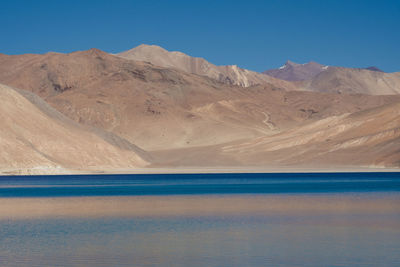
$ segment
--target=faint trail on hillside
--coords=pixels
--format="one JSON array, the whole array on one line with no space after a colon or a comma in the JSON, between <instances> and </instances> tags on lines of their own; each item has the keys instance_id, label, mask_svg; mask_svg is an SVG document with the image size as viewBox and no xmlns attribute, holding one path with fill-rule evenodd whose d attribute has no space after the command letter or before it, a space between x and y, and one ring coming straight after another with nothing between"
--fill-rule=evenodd
<instances>
[{"instance_id":1,"label":"faint trail on hillside","mask_svg":"<svg viewBox=\"0 0 400 267\"><path fill-rule=\"evenodd\" d=\"M271 122L270 121L270 115L268 113L262 112L262 113L265 117L265 119L263 121L264 124L268 126L270 130L277 130L276 126Z\"/></svg>"}]
</instances>

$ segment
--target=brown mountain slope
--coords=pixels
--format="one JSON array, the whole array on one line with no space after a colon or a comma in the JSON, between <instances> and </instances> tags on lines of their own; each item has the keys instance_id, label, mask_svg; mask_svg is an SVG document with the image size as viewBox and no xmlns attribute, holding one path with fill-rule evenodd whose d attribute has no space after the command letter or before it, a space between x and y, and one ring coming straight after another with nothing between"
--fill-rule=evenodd
<instances>
[{"instance_id":1,"label":"brown mountain slope","mask_svg":"<svg viewBox=\"0 0 400 267\"><path fill-rule=\"evenodd\" d=\"M217 66L209 62L202 58L192 57L180 52L171 52L155 45L141 45L139 46L124 52L117 54L119 57L139 61L146 61L158 66L169 68L175 68L187 72L209 77L224 83L246 87L258 84L263 84L268 83L277 87L295 90L296 88L293 84L268 76L255 72L240 68L235 65L227 66Z\"/></svg>"},{"instance_id":2,"label":"brown mountain slope","mask_svg":"<svg viewBox=\"0 0 400 267\"><path fill-rule=\"evenodd\" d=\"M272 135L303 124L309 121L314 121L335 115L354 112L398 101L400 96L383 96L349 95L288 91L283 90L270 85L247 87L231 86L206 77L192 74L174 69L163 68L146 63L123 59L92 48L92 50L65 54L52 53L41 55L0 56L0 81L9 85L37 93L56 109L73 120L82 124L109 131L147 150L158 150L209 146Z\"/></svg>"},{"instance_id":3,"label":"brown mountain slope","mask_svg":"<svg viewBox=\"0 0 400 267\"><path fill-rule=\"evenodd\" d=\"M0 163L0 171L13 173L15 169L23 173L62 173L66 169L94 168L96 169L128 167L132 168L144 166L148 164L140 155L145 153L132 145L128 146L122 142L120 138L109 135L101 136L81 127L50 107L38 97L30 93L16 90L0 84L0 97L1 101L0 112Z\"/></svg>"},{"instance_id":4,"label":"brown mountain slope","mask_svg":"<svg viewBox=\"0 0 400 267\"><path fill-rule=\"evenodd\" d=\"M240 121L218 118L218 111L206 105L239 96L237 90L211 79L176 70L157 67L147 63L128 60L113 56L98 50L94 49L88 51L64 54L29 55L0 57L0 80L7 84L37 93L55 108L76 121L84 124L114 132L147 149L155 147L199 145L217 143L260 135L259 131L246 125L242 126ZM264 125L260 120L259 124Z\"/></svg>"},{"instance_id":5,"label":"brown mountain slope","mask_svg":"<svg viewBox=\"0 0 400 267\"><path fill-rule=\"evenodd\" d=\"M326 71L322 72L310 80L302 82L300 86L306 90L321 92L340 93L350 94L355 93L375 95L389 95L400 94L400 73L387 73L363 69L357 69L337 67L329 67Z\"/></svg>"},{"instance_id":6,"label":"brown mountain slope","mask_svg":"<svg viewBox=\"0 0 400 267\"><path fill-rule=\"evenodd\" d=\"M387 105L381 107L343 115L330 117L293 129L271 136L249 141L245 143L227 146L222 149L223 154L233 154L235 159L246 164L256 163L263 164L322 166L343 166L347 165L364 166L400 167L400 102Z\"/></svg>"},{"instance_id":7,"label":"brown mountain slope","mask_svg":"<svg viewBox=\"0 0 400 267\"><path fill-rule=\"evenodd\" d=\"M215 145L242 139L254 138L272 134L307 121L378 106L393 101L393 97L378 97L355 95L351 96L345 95L284 91L270 85L250 87L246 88L227 85L206 77L187 73L174 69L161 68L144 62L138 62L117 57L98 50L93 50L64 54L51 53L42 55L0 56L0 81L9 85L34 92L42 97L56 109L77 122L112 132L147 150Z\"/></svg>"},{"instance_id":8,"label":"brown mountain slope","mask_svg":"<svg viewBox=\"0 0 400 267\"><path fill-rule=\"evenodd\" d=\"M153 152L155 166L248 166L276 169L291 167L318 168L335 168L340 169L350 167L400 167L400 100L399 102L372 109L329 117L268 136L206 147L169 150L161 150Z\"/></svg>"}]
</instances>

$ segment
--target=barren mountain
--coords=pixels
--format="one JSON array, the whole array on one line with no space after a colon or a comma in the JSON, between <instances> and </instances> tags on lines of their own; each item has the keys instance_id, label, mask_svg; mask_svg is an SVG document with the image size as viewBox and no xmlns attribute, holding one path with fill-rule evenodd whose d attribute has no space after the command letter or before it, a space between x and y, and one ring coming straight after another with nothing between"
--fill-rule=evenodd
<instances>
[{"instance_id":1,"label":"barren mountain","mask_svg":"<svg viewBox=\"0 0 400 267\"><path fill-rule=\"evenodd\" d=\"M357 69L337 67L329 67L326 71L322 72L310 80L302 82L302 87L306 90L321 92L341 93L350 94L359 93L359 94L382 95L391 95L400 93L400 72L392 73L387 73L364 69Z\"/></svg>"},{"instance_id":2,"label":"barren mountain","mask_svg":"<svg viewBox=\"0 0 400 267\"><path fill-rule=\"evenodd\" d=\"M180 52L170 52L158 46L152 45L140 45L140 46L124 52L117 54L119 57L139 61L146 61L158 66L169 68L175 68L187 72L209 77L224 83L246 87L258 84L262 84L269 83L277 87L295 89L294 85L278 79L255 72L240 68L236 65L226 66L217 66L209 62L202 58L192 57Z\"/></svg>"},{"instance_id":3,"label":"barren mountain","mask_svg":"<svg viewBox=\"0 0 400 267\"><path fill-rule=\"evenodd\" d=\"M286 141L293 145L307 139L311 140L325 128L311 127L311 131L296 135L290 140L292 131L304 129L310 125L324 125L325 121L341 118L333 127L341 129L349 114L400 102L400 96L380 96L294 91L286 90L270 84L242 87L223 83L209 77L190 73L174 68L165 68L141 61L130 60L108 54L96 49L68 54L50 53L43 55L20 55L14 56L0 55L0 82L32 92L40 96L55 109L81 125L93 127L89 131L116 149L115 153L132 153L146 159L146 153L131 144L135 144L150 152L154 166L201 166L234 165L303 164L319 160L308 155L306 151L312 151L321 145L317 142L310 142L292 149L287 148L270 151L269 142L280 142L283 147ZM134 164L120 159L121 155L114 154L113 159L125 167ZM292 160L297 152L304 156L304 162ZM385 146L379 156L384 156L392 150ZM353 158L357 158L363 150L354 150ZM90 141L82 134L87 146L91 146ZM328 154L338 156L332 162L340 159L340 154ZM106 163L112 166L117 162Z\"/></svg>"},{"instance_id":4,"label":"barren mountain","mask_svg":"<svg viewBox=\"0 0 400 267\"><path fill-rule=\"evenodd\" d=\"M159 166L249 166L257 167L261 166L273 169L285 167L323 168L370 167L378 168L389 167L400 168L400 100L399 102L371 109L329 117L276 133L276 134L257 138L206 147L154 151L155 163Z\"/></svg>"},{"instance_id":5,"label":"barren mountain","mask_svg":"<svg viewBox=\"0 0 400 267\"><path fill-rule=\"evenodd\" d=\"M87 169L93 167L97 169L123 167L135 168L147 165L146 161L139 154L145 155L146 153L132 145L128 145L118 137L114 137L110 134L95 133L75 123L50 107L42 100L31 93L14 89L0 84L0 97L1 101L0 112L0 162L0 171L14 173L16 169L20 173L63 173L70 169Z\"/></svg>"},{"instance_id":6,"label":"barren mountain","mask_svg":"<svg viewBox=\"0 0 400 267\"><path fill-rule=\"evenodd\" d=\"M263 73L276 78L289 81L297 81L308 80L313 78L320 73L328 69L330 67L319 64L315 62L311 62L304 64L298 64L291 61L287 61L281 68L268 70Z\"/></svg>"},{"instance_id":7,"label":"barren mountain","mask_svg":"<svg viewBox=\"0 0 400 267\"><path fill-rule=\"evenodd\" d=\"M381 107L348 114L330 117L268 137L264 137L243 143L223 147L222 152L230 155L235 155L235 159L246 164L266 164L320 166L343 166L347 165L360 166L400 167L400 102L387 105Z\"/></svg>"},{"instance_id":8,"label":"barren mountain","mask_svg":"<svg viewBox=\"0 0 400 267\"><path fill-rule=\"evenodd\" d=\"M268 85L244 88L225 84L209 78L174 69L158 67L148 63L124 59L106 53L96 49L68 54L51 53L44 55L0 56L0 81L6 84L36 93L56 109L77 122L111 132L147 150L153 150L212 145L273 134L277 132L300 124L308 120L315 120L348 112L352 112L381 105L393 101L392 97L354 96L287 91Z\"/></svg>"},{"instance_id":9,"label":"barren mountain","mask_svg":"<svg viewBox=\"0 0 400 267\"><path fill-rule=\"evenodd\" d=\"M28 55L0 57L0 80L7 84L34 92L42 97L55 108L77 122L113 132L146 149L211 144L253 136L258 136L260 131L264 130L260 119L260 130L248 126L254 119L245 114L238 114L245 119L230 118L217 112L219 107L237 115L218 101L228 100L239 95L238 88L225 85L215 80L173 69L163 68L146 63L123 59L92 48L88 51L65 54Z\"/></svg>"}]
</instances>

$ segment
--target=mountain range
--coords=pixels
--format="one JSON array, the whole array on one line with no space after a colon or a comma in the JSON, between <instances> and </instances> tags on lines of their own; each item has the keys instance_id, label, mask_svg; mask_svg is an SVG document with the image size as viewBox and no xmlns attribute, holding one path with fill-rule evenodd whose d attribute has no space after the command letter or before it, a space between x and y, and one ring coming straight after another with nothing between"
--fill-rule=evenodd
<instances>
[{"instance_id":1,"label":"mountain range","mask_svg":"<svg viewBox=\"0 0 400 267\"><path fill-rule=\"evenodd\" d=\"M285 64L277 69L271 69L263 72L263 73L276 78L288 81L298 81L311 80L321 73L328 70L328 68L332 69L336 68L333 66L329 66L320 64L312 61L307 63L301 64L295 63L289 60ZM371 66L366 68L362 68L361 70L366 70L380 72L384 72L375 66Z\"/></svg>"},{"instance_id":2,"label":"mountain range","mask_svg":"<svg viewBox=\"0 0 400 267\"><path fill-rule=\"evenodd\" d=\"M320 73L310 80L301 81L300 86L305 90L324 92L354 94L387 95L398 94L400 93L400 72L392 73L387 73L365 69L355 69L339 67L330 67L325 71Z\"/></svg>"},{"instance_id":3,"label":"mountain range","mask_svg":"<svg viewBox=\"0 0 400 267\"><path fill-rule=\"evenodd\" d=\"M161 47L154 45L141 45L139 46L124 52L117 54L117 56L127 59L139 61L145 61L157 66L161 66L167 68L175 68L190 73L206 76L227 84L246 87L258 84L269 83L282 87L293 87L290 83L268 76L266 76L256 72L241 68L235 65L227 66L217 66L209 62L202 58L192 57L181 52L171 52L166 50Z\"/></svg>"},{"instance_id":4,"label":"mountain range","mask_svg":"<svg viewBox=\"0 0 400 267\"><path fill-rule=\"evenodd\" d=\"M277 69L273 69L265 71L263 73L276 78L289 81L297 81L308 80L313 78L320 73L328 69L330 66L325 66L320 64L316 62L311 62L303 64L298 64L288 60L284 65Z\"/></svg>"},{"instance_id":5,"label":"mountain range","mask_svg":"<svg viewBox=\"0 0 400 267\"><path fill-rule=\"evenodd\" d=\"M233 66L216 66L201 58L194 58L179 52L170 52L158 46L143 45L115 55L96 49L65 54L59 53L12 55L0 54L1 112L0 173L64 173L73 171L110 171L150 167L227 167L231 166L292 167L328 167L359 166L400 167L399 133L400 73L386 73L374 70L329 67L313 62L304 65L287 62L281 70L293 69L289 72L258 73Z\"/></svg>"}]
</instances>

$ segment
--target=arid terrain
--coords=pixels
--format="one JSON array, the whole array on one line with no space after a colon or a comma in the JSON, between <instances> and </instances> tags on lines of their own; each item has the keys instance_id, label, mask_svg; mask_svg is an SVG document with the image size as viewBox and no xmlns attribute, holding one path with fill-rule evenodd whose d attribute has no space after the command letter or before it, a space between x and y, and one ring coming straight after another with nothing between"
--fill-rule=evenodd
<instances>
[{"instance_id":1,"label":"arid terrain","mask_svg":"<svg viewBox=\"0 0 400 267\"><path fill-rule=\"evenodd\" d=\"M157 66L159 66L178 69L186 72L209 77L217 80L223 83L245 87L258 84L269 83L281 87L295 89L293 85L282 80L278 79L255 72L243 69L235 65L227 66L217 66L209 62L202 58L192 57L181 52L175 51L171 52L166 50L161 47L154 45L141 45L130 50L117 54L119 57L132 60L149 62Z\"/></svg>"},{"instance_id":2,"label":"arid terrain","mask_svg":"<svg viewBox=\"0 0 400 267\"><path fill-rule=\"evenodd\" d=\"M0 84L0 95L2 102L0 114L2 126L0 134L1 141L0 162L0 167L3 172L12 172L19 171L32 174L38 173L69 172L65 169L74 168L83 168L96 166L103 168L124 167L128 166L135 167L142 167L148 165L146 152L118 137L100 130L91 130L72 121L47 105L43 100L29 92L24 92Z\"/></svg>"},{"instance_id":3,"label":"arid terrain","mask_svg":"<svg viewBox=\"0 0 400 267\"><path fill-rule=\"evenodd\" d=\"M1 98L0 167L2 173L67 173L71 170L111 171L122 169L132 170L145 167L175 168L180 167L254 167L260 168L315 167L334 168L363 167L400 168L400 73L386 73L374 70L328 67L313 62L306 64L287 63L285 68L292 68L296 71L272 76L243 69L236 66L216 66L201 58L194 58L179 52L170 52L158 46L142 45L133 49L115 55L96 49L65 54L59 53L12 55L0 54L0 94Z\"/></svg>"}]
</instances>

